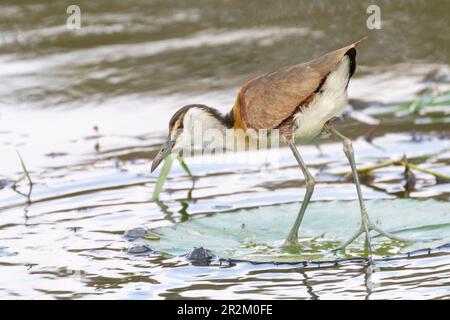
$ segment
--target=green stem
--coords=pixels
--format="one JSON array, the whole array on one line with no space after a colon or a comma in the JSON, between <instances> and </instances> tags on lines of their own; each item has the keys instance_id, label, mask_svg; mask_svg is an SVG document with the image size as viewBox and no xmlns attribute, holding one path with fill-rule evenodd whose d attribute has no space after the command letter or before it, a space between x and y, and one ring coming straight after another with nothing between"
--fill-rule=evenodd
<instances>
[{"instance_id":1,"label":"green stem","mask_svg":"<svg viewBox=\"0 0 450 320\"><path fill-rule=\"evenodd\" d=\"M26 178L26 175L25 174L20 177L20 178L13 182L12 187L13 188L17 188L17 186L22 180Z\"/></svg>"},{"instance_id":2,"label":"green stem","mask_svg":"<svg viewBox=\"0 0 450 320\"><path fill-rule=\"evenodd\" d=\"M173 155L170 155L165 158L163 167L157 180L154 191L152 197L153 201L157 201L159 200L159 196L162 190L164 184L167 179L167 177L173 164ZM187 165L184 161L183 157L179 155L176 155L177 159L184 170L189 176L189 177L194 178L190 170Z\"/></svg>"},{"instance_id":3,"label":"green stem","mask_svg":"<svg viewBox=\"0 0 450 320\"><path fill-rule=\"evenodd\" d=\"M444 180L450 180L450 176L440 173L436 172L426 169L420 167L414 164L400 160L401 161L391 161L385 162L371 166L366 167L358 169L358 173L365 174L369 173L371 171L382 168L392 166L404 166L409 168L415 170L431 175ZM343 173L338 174L340 175L349 175L352 173L350 172L345 172Z\"/></svg>"},{"instance_id":4,"label":"green stem","mask_svg":"<svg viewBox=\"0 0 450 320\"><path fill-rule=\"evenodd\" d=\"M438 178L446 180L450 180L450 176L446 175L426 169L421 168L416 165L410 163L406 163L402 162L403 165L405 165L411 169L412 169L423 172L424 173L432 175Z\"/></svg>"},{"instance_id":5,"label":"green stem","mask_svg":"<svg viewBox=\"0 0 450 320\"><path fill-rule=\"evenodd\" d=\"M29 190L27 194L19 193L27 197L29 203L31 203L31 195L33 187L33 183L30 176L28 169L27 169L22 157L21 157L20 153L16 150L17 154L19 158L24 175L13 183L13 189L16 189L18 183L24 179L26 177L29 183Z\"/></svg>"},{"instance_id":6,"label":"green stem","mask_svg":"<svg viewBox=\"0 0 450 320\"><path fill-rule=\"evenodd\" d=\"M180 155L178 155L177 158L180 164L187 174L192 178L193 178L193 176L190 170L187 165L184 161L183 157Z\"/></svg>"},{"instance_id":7,"label":"green stem","mask_svg":"<svg viewBox=\"0 0 450 320\"><path fill-rule=\"evenodd\" d=\"M33 184L33 183L30 177L29 171L27 169L22 157L21 156L19 152L17 152L17 154L20 160L21 165L25 175L27 178L29 182L30 186L34 185Z\"/></svg>"},{"instance_id":8,"label":"green stem","mask_svg":"<svg viewBox=\"0 0 450 320\"><path fill-rule=\"evenodd\" d=\"M385 162L371 166L366 167L358 169L358 173L360 173L364 174L374 170L390 166L396 165L396 162L394 161L387 161L389 162ZM351 172L347 172L344 174L351 174Z\"/></svg>"},{"instance_id":9,"label":"green stem","mask_svg":"<svg viewBox=\"0 0 450 320\"><path fill-rule=\"evenodd\" d=\"M173 161L172 155L170 155L165 158L163 167L157 180L155 188L153 193L152 198L154 201L158 200L164 184L170 171Z\"/></svg>"}]
</instances>

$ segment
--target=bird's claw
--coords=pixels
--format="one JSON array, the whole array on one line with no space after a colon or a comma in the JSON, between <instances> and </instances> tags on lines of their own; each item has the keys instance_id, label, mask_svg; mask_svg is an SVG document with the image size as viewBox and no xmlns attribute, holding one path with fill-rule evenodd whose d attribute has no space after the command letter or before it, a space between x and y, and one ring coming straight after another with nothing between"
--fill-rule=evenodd
<instances>
[{"instance_id":1,"label":"bird's claw","mask_svg":"<svg viewBox=\"0 0 450 320\"><path fill-rule=\"evenodd\" d=\"M335 253L343 250L354 241L362 234L367 233L366 240L368 243L369 250L372 252L371 247L371 240L370 231L375 231L381 236L385 236L385 237L395 241L412 241L403 237L399 237L383 230L375 225L367 218L366 227L362 222L357 232L350 238L346 241L342 242L340 246L332 251Z\"/></svg>"}]
</instances>

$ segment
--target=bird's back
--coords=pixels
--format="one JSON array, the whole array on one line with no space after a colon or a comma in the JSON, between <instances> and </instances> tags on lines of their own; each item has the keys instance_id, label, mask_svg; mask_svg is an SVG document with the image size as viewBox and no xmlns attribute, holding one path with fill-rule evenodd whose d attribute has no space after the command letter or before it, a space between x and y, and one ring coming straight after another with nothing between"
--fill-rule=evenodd
<instances>
[{"instance_id":1,"label":"bird's back","mask_svg":"<svg viewBox=\"0 0 450 320\"><path fill-rule=\"evenodd\" d=\"M292 66L282 68L249 81L243 86L239 92L234 111L235 116L243 129L269 129L280 128L282 133L287 130L287 122L292 123L296 114L306 105L309 105L314 102L314 96L324 84L327 78L337 67L344 57L349 57L348 74L348 79L352 75L355 68L355 58L356 52L355 48L364 38L347 46L324 55L308 62Z\"/></svg>"}]
</instances>

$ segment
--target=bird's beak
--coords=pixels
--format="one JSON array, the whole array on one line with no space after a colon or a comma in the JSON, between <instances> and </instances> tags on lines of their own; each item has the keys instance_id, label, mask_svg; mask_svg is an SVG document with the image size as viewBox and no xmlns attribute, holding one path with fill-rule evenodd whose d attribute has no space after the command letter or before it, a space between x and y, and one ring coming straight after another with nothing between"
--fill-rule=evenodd
<instances>
[{"instance_id":1,"label":"bird's beak","mask_svg":"<svg viewBox=\"0 0 450 320\"><path fill-rule=\"evenodd\" d=\"M175 143L172 140L171 142L170 136L165 143L162 146L160 150L156 156L153 160L151 168L151 172L153 172L166 157L171 154L172 149Z\"/></svg>"}]
</instances>

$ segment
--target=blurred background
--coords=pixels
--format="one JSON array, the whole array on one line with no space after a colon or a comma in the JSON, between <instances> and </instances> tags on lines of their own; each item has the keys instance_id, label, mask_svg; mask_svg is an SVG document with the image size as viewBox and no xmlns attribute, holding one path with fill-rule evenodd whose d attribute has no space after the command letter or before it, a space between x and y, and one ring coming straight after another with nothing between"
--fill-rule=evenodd
<instances>
[{"instance_id":1,"label":"blurred background","mask_svg":"<svg viewBox=\"0 0 450 320\"><path fill-rule=\"evenodd\" d=\"M179 107L191 103L203 103L228 112L239 89L246 80L282 66L300 63L368 36L358 51L358 67L349 87L350 104L347 109L347 121L342 125L344 132L355 139L359 165L368 165L400 158L404 155L425 167L449 175L450 63L449 0L369 1L301 1L173 0L43 1L1 0L0 5L0 267L0 297L18 296L75 298L103 294L113 297L212 297L215 293L184 287L191 279L166 280L177 277L172 265L161 257L130 260L126 254L128 242L122 238L123 231L134 224L153 227L167 226L193 217L246 208L297 202L305 186L288 152L280 151L282 169L262 172L257 165L235 164L218 168L214 163L192 166L191 170L199 179L195 187L180 167L175 166L159 202L152 201L151 196L157 176L149 173L150 162L166 134L168 120ZM370 199L433 199L446 202L450 197L449 182L417 171L412 186L402 167L387 167L365 180L364 194ZM304 148L305 157L320 182L313 200L355 200L356 196L352 182L334 174L347 170L347 164L338 144L328 141L320 150L312 145ZM245 282L249 269L241 266L231 278L226 297L241 297L233 286L254 286L253 280ZM81 8L81 29L68 30L66 8L73 3ZM367 6L377 4L381 11L381 30L369 30L366 25L368 17ZM29 190L25 179L14 188L23 171L16 152L20 152L34 182L30 199L24 196ZM449 276L447 270L436 276L437 285L427 295L438 297L447 292L439 281ZM286 292L279 288L280 295L297 297L310 291ZM67 269L68 264L85 276L81 282ZM393 246L378 254L394 254L400 248ZM139 296L135 289L150 286L145 295ZM344 272L335 278L337 283L347 276L359 280ZM368 289L358 281L356 285L364 295ZM148 265L158 269L152 276L148 274ZM337 150L325 158L321 150ZM128 271L145 278L127 278ZM239 274L244 284L232 282ZM76 289L59 290L68 283ZM265 295L262 289L252 297Z\"/></svg>"},{"instance_id":2,"label":"blurred background","mask_svg":"<svg viewBox=\"0 0 450 320\"><path fill-rule=\"evenodd\" d=\"M16 136L3 135L0 139L10 141L31 140L40 153L58 152L53 144L84 136L96 125L102 133L146 134L165 130L167 121L176 109L188 103L205 103L225 111L231 107L240 85L250 78L282 66L302 62L368 35L370 39L360 48L358 72L350 88L349 98L381 103L404 101L429 88L431 82L448 82L449 46L448 1L375 1L381 10L382 30L369 30L366 26L370 1L343 2L325 1L204 1L124 1L77 1L81 11L81 29L69 30L66 25L68 1L2 1L0 13L0 101L2 130ZM37 165L39 154L33 153L31 166ZM2 154L9 154L2 143ZM22 152L31 152L28 145Z\"/></svg>"}]
</instances>

